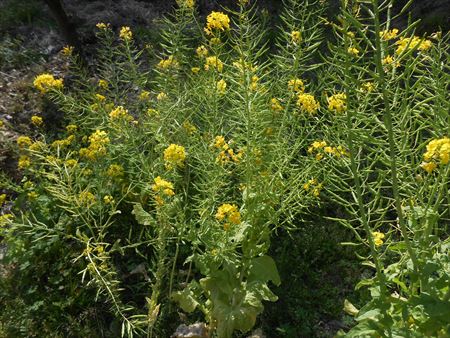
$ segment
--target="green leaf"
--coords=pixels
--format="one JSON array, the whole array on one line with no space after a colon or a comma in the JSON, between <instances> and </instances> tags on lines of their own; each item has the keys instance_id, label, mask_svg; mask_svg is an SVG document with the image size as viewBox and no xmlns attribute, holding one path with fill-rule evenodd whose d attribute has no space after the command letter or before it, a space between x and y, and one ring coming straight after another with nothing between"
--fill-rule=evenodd
<instances>
[{"instance_id":1,"label":"green leaf","mask_svg":"<svg viewBox=\"0 0 450 338\"><path fill-rule=\"evenodd\" d=\"M153 225L156 223L154 219L149 213L145 211L140 203L136 203L135 205L134 203L132 214L134 214L136 219L139 224L144 225Z\"/></svg>"},{"instance_id":2,"label":"green leaf","mask_svg":"<svg viewBox=\"0 0 450 338\"><path fill-rule=\"evenodd\" d=\"M194 299L194 296L192 292L189 288L186 288L182 291L176 292L172 294L172 299L179 304L183 311L190 313L193 312L199 303Z\"/></svg>"},{"instance_id":3,"label":"green leaf","mask_svg":"<svg viewBox=\"0 0 450 338\"><path fill-rule=\"evenodd\" d=\"M264 255L266 256L261 256L256 258L252 260L249 270L249 274L248 281L249 283L254 282L261 282L265 283L271 281L278 286L281 282L279 274L274 260L270 256Z\"/></svg>"}]
</instances>

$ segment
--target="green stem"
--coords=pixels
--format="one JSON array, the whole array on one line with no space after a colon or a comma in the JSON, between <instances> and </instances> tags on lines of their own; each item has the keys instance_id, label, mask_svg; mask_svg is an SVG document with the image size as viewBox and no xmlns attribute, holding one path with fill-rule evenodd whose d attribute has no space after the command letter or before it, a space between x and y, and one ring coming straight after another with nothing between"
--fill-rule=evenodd
<instances>
[{"instance_id":1,"label":"green stem","mask_svg":"<svg viewBox=\"0 0 450 338\"><path fill-rule=\"evenodd\" d=\"M382 63L380 34L381 30L379 7L378 0L373 0L374 23L376 44L375 59L378 75L377 80L382 91L384 110L384 123L388 132L389 152L391 173L392 185L392 189L394 198L394 202L402 235L409 255L413 263L414 272L418 273L418 261L409 239L407 229L403 215L401 204L401 199L399 191L399 186L396 159L396 146L393 127L391 110L389 102L389 94L387 87Z\"/></svg>"}]
</instances>

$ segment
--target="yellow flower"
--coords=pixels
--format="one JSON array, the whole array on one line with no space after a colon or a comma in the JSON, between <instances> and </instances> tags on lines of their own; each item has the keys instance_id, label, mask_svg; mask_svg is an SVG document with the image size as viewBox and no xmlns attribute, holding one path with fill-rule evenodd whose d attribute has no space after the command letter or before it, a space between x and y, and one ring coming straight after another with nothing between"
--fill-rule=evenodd
<instances>
[{"instance_id":1,"label":"yellow flower","mask_svg":"<svg viewBox=\"0 0 450 338\"><path fill-rule=\"evenodd\" d=\"M282 111L283 109L283 107L280 102L277 98L272 98L270 102L270 107L272 111L277 112Z\"/></svg>"},{"instance_id":2,"label":"yellow flower","mask_svg":"<svg viewBox=\"0 0 450 338\"><path fill-rule=\"evenodd\" d=\"M35 200L39 195L34 191L32 191L28 193L27 194L28 199L33 200Z\"/></svg>"},{"instance_id":3,"label":"yellow flower","mask_svg":"<svg viewBox=\"0 0 450 338\"><path fill-rule=\"evenodd\" d=\"M109 116L111 120L118 120L122 119L124 120L131 121L133 118L123 106L118 106L110 112Z\"/></svg>"},{"instance_id":4,"label":"yellow flower","mask_svg":"<svg viewBox=\"0 0 450 338\"><path fill-rule=\"evenodd\" d=\"M11 218L12 220L14 217L13 215L8 213L9 214L0 215L0 227L1 227L11 222Z\"/></svg>"},{"instance_id":5,"label":"yellow flower","mask_svg":"<svg viewBox=\"0 0 450 338\"><path fill-rule=\"evenodd\" d=\"M259 77L255 75L253 75L251 81L250 86L250 90L254 91L255 90L257 89L259 80Z\"/></svg>"},{"instance_id":6,"label":"yellow flower","mask_svg":"<svg viewBox=\"0 0 450 338\"><path fill-rule=\"evenodd\" d=\"M216 12L212 11L209 15L208 14L206 28L205 26L204 30L207 35L212 35L214 31L218 31L216 30L222 31L229 30L230 28L230 21L229 17L225 14L221 12Z\"/></svg>"},{"instance_id":7,"label":"yellow flower","mask_svg":"<svg viewBox=\"0 0 450 338\"><path fill-rule=\"evenodd\" d=\"M422 162L420 166L423 169L429 174L430 174L434 171L433 170L437 168L437 164L434 162Z\"/></svg>"},{"instance_id":8,"label":"yellow flower","mask_svg":"<svg viewBox=\"0 0 450 338\"><path fill-rule=\"evenodd\" d=\"M372 234L374 241L376 247L381 246L383 243L383 239L385 238L385 234L380 232L374 231L376 232L372 232Z\"/></svg>"},{"instance_id":9,"label":"yellow flower","mask_svg":"<svg viewBox=\"0 0 450 338\"><path fill-rule=\"evenodd\" d=\"M53 75L45 73L44 74L38 75L35 79L33 83L34 86L42 93L47 93L49 90L54 89L61 89L63 86L63 80L61 79L55 79Z\"/></svg>"},{"instance_id":10,"label":"yellow flower","mask_svg":"<svg viewBox=\"0 0 450 338\"><path fill-rule=\"evenodd\" d=\"M25 155L21 155L19 158L18 163L18 168L20 169L24 169L31 166L31 161L29 157Z\"/></svg>"},{"instance_id":11,"label":"yellow flower","mask_svg":"<svg viewBox=\"0 0 450 338\"><path fill-rule=\"evenodd\" d=\"M179 7L181 8L185 7L183 8L193 9L195 5L195 0L176 0Z\"/></svg>"},{"instance_id":12,"label":"yellow flower","mask_svg":"<svg viewBox=\"0 0 450 338\"><path fill-rule=\"evenodd\" d=\"M429 142L427 146L426 151L424 155L424 160L428 162L433 160L438 161L443 165L449 164L450 158L450 138L444 137L440 139L434 139ZM430 168L430 164L428 167Z\"/></svg>"},{"instance_id":13,"label":"yellow flower","mask_svg":"<svg viewBox=\"0 0 450 338\"><path fill-rule=\"evenodd\" d=\"M3 205L6 200L7 195L5 194L0 194L0 207Z\"/></svg>"},{"instance_id":14,"label":"yellow flower","mask_svg":"<svg viewBox=\"0 0 450 338\"><path fill-rule=\"evenodd\" d=\"M226 231L230 229L230 223L236 225L240 224L241 222L241 216L236 205L232 204L222 204L218 209L216 215L215 214L216 219L220 222L226 222L222 225Z\"/></svg>"},{"instance_id":15,"label":"yellow flower","mask_svg":"<svg viewBox=\"0 0 450 338\"><path fill-rule=\"evenodd\" d=\"M359 50L357 48L353 47L349 47L347 51L348 51L348 53L353 55L354 56L358 56L359 54Z\"/></svg>"},{"instance_id":16,"label":"yellow flower","mask_svg":"<svg viewBox=\"0 0 450 338\"><path fill-rule=\"evenodd\" d=\"M144 101L148 100L150 97L150 92L143 90L145 91L142 91L139 95L139 100Z\"/></svg>"},{"instance_id":17,"label":"yellow flower","mask_svg":"<svg viewBox=\"0 0 450 338\"><path fill-rule=\"evenodd\" d=\"M191 70L193 74L197 74L200 70L200 68L198 67L192 67Z\"/></svg>"},{"instance_id":18,"label":"yellow flower","mask_svg":"<svg viewBox=\"0 0 450 338\"><path fill-rule=\"evenodd\" d=\"M69 159L65 161L65 163L66 167L71 168L75 168L73 167L77 166L78 162L76 159Z\"/></svg>"},{"instance_id":19,"label":"yellow flower","mask_svg":"<svg viewBox=\"0 0 450 338\"><path fill-rule=\"evenodd\" d=\"M394 58L390 55L388 55L382 59L382 64L385 65L392 65L396 67L400 66L399 62L395 63L394 62Z\"/></svg>"},{"instance_id":20,"label":"yellow flower","mask_svg":"<svg viewBox=\"0 0 450 338\"><path fill-rule=\"evenodd\" d=\"M374 90L374 86L373 82L366 82L364 83L363 83L361 87L362 91L368 92L372 92Z\"/></svg>"},{"instance_id":21,"label":"yellow flower","mask_svg":"<svg viewBox=\"0 0 450 338\"><path fill-rule=\"evenodd\" d=\"M4 123L3 120L0 120L0 128L3 128L4 127Z\"/></svg>"},{"instance_id":22,"label":"yellow flower","mask_svg":"<svg viewBox=\"0 0 450 338\"><path fill-rule=\"evenodd\" d=\"M114 200L113 196L109 195L105 195L103 198L104 203L107 204L111 204L115 201Z\"/></svg>"},{"instance_id":23,"label":"yellow flower","mask_svg":"<svg viewBox=\"0 0 450 338\"><path fill-rule=\"evenodd\" d=\"M432 47L432 42L429 40L419 38L421 37L414 36L409 38L404 37L399 39L395 44L397 45L396 54L401 54L406 50L412 50L417 48L417 50L426 52L426 51Z\"/></svg>"},{"instance_id":24,"label":"yellow flower","mask_svg":"<svg viewBox=\"0 0 450 338\"><path fill-rule=\"evenodd\" d=\"M196 53L198 57L203 58L207 56L208 55L208 51L206 47L203 45L199 46L196 50Z\"/></svg>"},{"instance_id":25,"label":"yellow flower","mask_svg":"<svg viewBox=\"0 0 450 338\"><path fill-rule=\"evenodd\" d=\"M99 101L103 101L107 98L105 96L97 93L96 95L95 93L95 98Z\"/></svg>"},{"instance_id":26,"label":"yellow flower","mask_svg":"<svg viewBox=\"0 0 450 338\"><path fill-rule=\"evenodd\" d=\"M192 124L188 121L185 121L182 126L183 126L183 127L186 131L189 134L187 135L191 135L194 134L197 130L197 128Z\"/></svg>"},{"instance_id":27,"label":"yellow flower","mask_svg":"<svg viewBox=\"0 0 450 338\"><path fill-rule=\"evenodd\" d=\"M102 88L103 89L107 89L108 87L108 82L105 80L101 79L99 80L98 81L98 87Z\"/></svg>"},{"instance_id":28,"label":"yellow flower","mask_svg":"<svg viewBox=\"0 0 450 338\"><path fill-rule=\"evenodd\" d=\"M381 39L385 41L391 40L396 38L398 34L399 30L395 28L391 30L384 30L379 33Z\"/></svg>"},{"instance_id":29,"label":"yellow flower","mask_svg":"<svg viewBox=\"0 0 450 338\"><path fill-rule=\"evenodd\" d=\"M224 148L223 149L227 150L229 147L223 136L217 136L216 135L214 144L213 146L218 149Z\"/></svg>"},{"instance_id":30,"label":"yellow flower","mask_svg":"<svg viewBox=\"0 0 450 338\"><path fill-rule=\"evenodd\" d=\"M175 195L174 188L173 184L170 182L163 179L159 176L154 179L154 184L152 185L152 189L155 193L160 195L155 196L155 200L158 205L163 205L164 201L161 196L166 197L171 197Z\"/></svg>"},{"instance_id":31,"label":"yellow flower","mask_svg":"<svg viewBox=\"0 0 450 338\"><path fill-rule=\"evenodd\" d=\"M89 144L88 148L81 148L79 151L80 156L85 157L91 160L94 160L101 156L105 155L107 150L106 147L109 144L110 140L107 133L104 131L97 130L89 136Z\"/></svg>"},{"instance_id":32,"label":"yellow flower","mask_svg":"<svg viewBox=\"0 0 450 338\"><path fill-rule=\"evenodd\" d=\"M160 114L158 110L152 108L148 108L150 109L147 109L147 114L151 116L159 116Z\"/></svg>"},{"instance_id":33,"label":"yellow flower","mask_svg":"<svg viewBox=\"0 0 450 338\"><path fill-rule=\"evenodd\" d=\"M35 115L34 114L31 118L31 120L32 124L38 127L43 125L43 121L42 117Z\"/></svg>"},{"instance_id":34,"label":"yellow flower","mask_svg":"<svg viewBox=\"0 0 450 338\"><path fill-rule=\"evenodd\" d=\"M65 46L61 51L61 53L65 56L71 56L73 54L74 48L73 46Z\"/></svg>"},{"instance_id":35,"label":"yellow flower","mask_svg":"<svg viewBox=\"0 0 450 338\"><path fill-rule=\"evenodd\" d=\"M169 68L175 69L179 67L179 65L178 61L176 61L173 55L172 55L167 58L168 59L163 59L158 63L158 67L161 69L166 70L171 69Z\"/></svg>"},{"instance_id":36,"label":"yellow flower","mask_svg":"<svg viewBox=\"0 0 450 338\"><path fill-rule=\"evenodd\" d=\"M16 141L19 148L23 148L28 147L32 144L30 137L26 136L19 136Z\"/></svg>"},{"instance_id":37,"label":"yellow flower","mask_svg":"<svg viewBox=\"0 0 450 338\"><path fill-rule=\"evenodd\" d=\"M330 97L328 97L328 109L334 111L338 113L340 113L344 112L347 108L347 98L345 93L340 93L333 95Z\"/></svg>"},{"instance_id":38,"label":"yellow flower","mask_svg":"<svg viewBox=\"0 0 450 338\"><path fill-rule=\"evenodd\" d=\"M88 206L88 207L95 203L96 199L95 195L94 195L90 192L86 190L84 191L82 191L78 196L79 203L82 205Z\"/></svg>"},{"instance_id":39,"label":"yellow flower","mask_svg":"<svg viewBox=\"0 0 450 338\"><path fill-rule=\"evenodd\" d=\"M217 45L221 43L221 42L220 38L215 37L210 39L210 44L213 45Z\"/></svg>"},{"instance_id":40,"label":"yellow flower","mask_svg":"<svg viewBox=\"0 0 450 338\"><path fill-rule=\"evenodd\" d=\"M164 154L164 159L166 168L170 170L176 167L183 167L186 156L185 148L183 146L175 144L171 144L168 148L165 149Z\"/></svg>"},{"instance_id":41,"label":"yellow flower","mask_svg":"<svg viewBox=\"0 0 450 338\"><path fill-rule=\"evenodd\" d=\"M119 35L120 39L122 39L124 41L130 41L132 38L132 32L130 28L131 27L126 26L122 26L124 27L121 27Z\"/></svg>"},{"instance_id":42,"label":"yellow flower","mask_svg":"<svg viewBox=\"0 0 450 338\"><path fill-rule=\"evenodd\" d=\"M225 94L226 90L227 84L225 80L222 79L218 81L216 85L217 92L222 95Z\"/></svg>"},{"instance_id":43,"label":"yellow flower","mask_svg":"<svg viewBox=\"0 0 450 338\"><path fill-rule=\"evenodd\" d=\"M295 78L288 81L288 88L290 91L299 92L304 92L305 88L304 84L302 80L298 78Z\"/></svg>"},{"instance_id":44,"label":"yellow flower","mask_svg":"<svg viewBox=\"0 0 450 338\"><path fill-rule=\"evenodd\" d=\"M69 134L72 134L76 132L78 128L77 125L73 124L70 124L66 126L66 129Z\"/></svg>"},{"instance_id":45,"label":"yellow flower","mask_svg":"<svg viewBox=\"0 0 450 338\"><path fill-rule=\"evenodd\" d=\"M296 44L300 43L302 38L301 36L301 32L299 31L292 31L291 34L291 39L294 44Z\"/></svg>"},{"instance_id":46,"label":"yellow flower","mask_svg":"<svg viewBox=\"0 0 450 338\"><path fill-rule=\"evenodd\" d=\"M158 97L156 97L158 101L162 101L168 98L168 95L166 93L162 92L161 92L156 96Z\"/></svg>"},{"instance_id":47,"label":"yellow flower","mask_svg":"<svg viewBox=\"0 0 450 338\"><path fill-rule=\"evenodd\" d=\"M97 22L96 26L98 29L103 30L107 29L109 27L109 23L107 24L106 24L102 22L98 23Z\"/></svg>"},{"instance_id":48,"label":"yellow flower","mask_svg":"<svg viewBox=\"0 0 450 338\"><path fill-rule=\"evenodd\" d=\"M204 66L204 69L208 71L208 70L212 69L216 69L218 72L222 72L223 68L223 64L221 60L217 57L216 56L206 57L206 62Z\"/></svg>"},{"instance_id":49,"label":"yellow flower","mask_svg":"<svg viewBox=\"0 0 450 338\"><path fill-rule=\"evenodd\" d=\"M115 164L111 164L108 169L107 171L107 175L113 178L119 178L124 176L124 169L121 165Z\"/></svg>"},{"instance_id":50,"label":"yellow flower","mask_svg":"<svg viewBox=\"0 0 450 338\"><path fill-rule=\"evenodd\" d=\"M313 114L320 108L320 104L315 99L313 95L309 94L302 93L298 95L297 105L299 106L301 110L305 111L311 114Z\"/></svg>"}]
</instances>

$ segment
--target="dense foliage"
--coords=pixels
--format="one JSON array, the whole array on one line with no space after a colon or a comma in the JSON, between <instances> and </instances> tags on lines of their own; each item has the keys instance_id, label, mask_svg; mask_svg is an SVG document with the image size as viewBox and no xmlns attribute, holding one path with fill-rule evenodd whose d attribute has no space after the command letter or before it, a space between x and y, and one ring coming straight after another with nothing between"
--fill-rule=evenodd
<instances>
[{"instance_id":1,"label":"dense foliage","mask_svg":"<svg viewBox=\"0 0 450 338\"><path fill-rule=\"evenodd\" d=\"M58 129L56 137L43 132L44 119L37 114L31 118L34 133L17 138L18 168L23 174L20 184L4 177L3 187L15 195L12 213L0 215L1 233L8 248L5 260L9 265L8 275L2 276L0 328L4 336L170 336L178 324L203 321L212 336L227 337L253 330L267 303L277 301L276 287L282 283L277 266L289 271L283 260L311 269L302 259L315 259L301 251L302 243L312 249L314 241L331 234L318 248L332 258L336 251L330 243L344 240L368 270L355 288L368 290L367 296L333 305L356 317L351 329L338 334L350 337L403 337L446 336L450 334L449 181L450 139L448 37L438 32L429 37L414 36L414 23L402 32L391 26L390 1L343 1L337 23L323 19L325 1L285 0L279 28L268 25L268 14L246 0L238 0L239 11L212 12L203 24L197 20L194 0L178 0L178 7L165 19L157 61L151 45L139 49L130 27L121 27L117 33L105 22L96 25L100 45L94 66L87 70L69 45L61 51L70 63L70 74L63 79L47 73L36 76L33 86L63 113L65 128ZM298 324L274 335L314 336L299 319ZM0 205L13 199L8 195L1 195ZM348 232L334 234L336 223ZM337 256L336 267L345 268ZM302 304L283 302L301 308Z\"/></svg>"}]
</instances>

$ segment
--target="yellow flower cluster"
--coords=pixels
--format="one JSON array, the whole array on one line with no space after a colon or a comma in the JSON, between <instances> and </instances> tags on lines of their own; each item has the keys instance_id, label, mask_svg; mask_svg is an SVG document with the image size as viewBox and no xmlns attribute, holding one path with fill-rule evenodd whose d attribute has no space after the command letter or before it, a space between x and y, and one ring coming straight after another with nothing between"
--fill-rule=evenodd
<instances>
[{"instance_id":1,"label":"yellow flower cluster","mask_svg":"<svg viewBox=\"0 0 450 338\"><path fill-rule=\"evenodd\" d=\"M44 74L38 75L35 79L33 83L34 86L42 93L47 93L49 90L54 89L61 89L63 86L63 80L61 79L55 79L53 75L45 73Z\"/></svg>"},{"instance_id":2,"label":"yellow flower cluster","mask_svg":"<svg viewBox=\"0 0 450 338\"><path fill-rule=\"evenodd\" d=\"M258 69L258 67L250 62L247 62L243 59L241 58L237 61L235 61L232 63L234 67L236 67L240 73L244 73L245 71L254 72Z\"/></svg>"},{"instance_id":3,"label":"yellow flower cluster","mask_svg":"<svg viewBox=\"0 0 450 338\"><path fill-rule=\"evenodd\" d=\"M297 78L295 78L288 81L288 89L297 93L302 92L304 92L305 88L304 83L301 79Z\"/></svg>"},{"instance_id":4,"label":"yellow flower cluster","mask_svg":"<svg viewBox=\"0 0 450 338\"><path fill-rule=\"evenodd\" d=\"M450 138L444 137L440 139L434 139L429 142L426 148L426 153L422 156L424 157L424 161L421 165L422 168L429 173L430 173L437 168L438 163L442 165L447 165L450 160Z\"/></svg>"},{"instance_id":5,"label":"yellow flower cluster","mask_svg":"<svg viewBox=\"0 0 450 338\"><path fill-rule=\"evenodd\" d=\"M231 224L237 225L241 223L241 216L236 205L232 204L222 204L218 209L216 214L215 216L217 220L221 222L225 222L223 225L225 231L229 230Z\"/></svg>"},{"instance_id":6,"label":"yellow flower cluster","mask_svg":"<svg viewBox=\"0 0 450 338\"><path fill-rule=\"evenodd\" d=\"M173 55L170 55L168 58L164 59L163 59L158 63L158 67L161 69L166 70L171 69L175 69L179 67L179 62L175 59Z\"/></svg>"},{"instance_id":7,"label":"yellow flower cluster","mask_svg":"<svg viewBox=\"0 0 450 338\"><path fill-rule=\"evenodd\" d=\"M89 136L89 144L88 148L81 148L79 151L80 156L85 157L91 160L95 160L97 158L106 154L106 146L109 144L110 140L107 133L104 131L97 130Z\"/></svg>"},{"instance_id":8,"label":"yellow flower cluster","mask_svg":"<svg viewBox=\"0 0 450 338\"><path fill-rule=\"evenodd\" d=\"M43 121L42 117L35 115L34 114L31 118L31 122L33 125L38 127L43 125Z\"/></svg>"},{"instance_id":9,"label":"yellow flower cluster","mask_svg":"<svg viewBox=\"0 0 450 338\"><path fill-rule=\"evenodd\" d=\"M150 92L143 90L139 95L139 100L144 101L148 100L150 97Z\"/></svg>"},{"instance_id":10,"label":"yellow flower cluster","mask_svg":"<svg viewBox=\"0 0 450 338\"><path fill-rule=\"evenodd\" d=\"M395 28L391 30L384 30L379 33L381 39L385 41L391 40L396 38L398 34L399 30Z\"/></svg>"},{"instance_id":11,"label":"yellow flower cluster","mask_svg":"<svg viewBox=\"0 0 450 338\"><path fill-rule=\"evenodd\" d=\"M229 30L230 28L230 21L229 16L221 12L217 12L213 11L208 15L207 20L206 26L204 30L207 35L213 35L214 30L215 31L222 31Z\"/></svg>"},{"instance_id":12,"label":"yellow flower cluster","mask_svg":"<svg viewBox=\"0 0 450 338\"><path fill-rule=\"evenodd\" d=\"M102 89L107 89L108 87L108 82L106 80L102 79L98 80L98 85L97 83L98 87L100 87Z\"/></svg>"},{"instance_id":13,"label":"yellow flower cluster","mask_svg":"<svg viewBox=\"0 0 450 338\"><path fill-rule=\"evenodd\" d=\"M300 93L298 96L297 104L300 108L302 110L307 112L311 114L313 114L320 108L320 104L315 99L313 95L304 93Z\"/></svg>"},{"instance_id":14,"label":"yellow flower cluster","mask_svg":"<svg viewBox=\"0 0 450 338\"><path fill-rule=\"evenodd\" d=\"M257 89L259 80L261 78L257 77L259 76L253 75L251 79L250 88L248 88L252 91L255 91Z\"/></svg>"},{"instance_id":15,"label":"yellow flower cluster","mask_svg":"<svg viewBox=\"0 0 450 338\"><path fill-rule=\"evenodd\" d=\"M317 179L314 178L309 180L303 185L303 189L308 192L311 191L314 196L317 197L320 195L320 194L321 189L322 191L323 185L322 183L318 183Z\"/></svg>"},{"instance_id":16,"label":"yellow flower cluster","mask_svg":"<svg viewBox=\"0 0 450 338\"><path fill-rule=\"evenodd\" d=\"M282 111L284 109L280 102L277 98L272 98L270 102L270 107L272 111L277 112Z\"/></svg>"},{"instance_id":17,"label":"yellow flower cluster","mask_svg":"<svg viewBox=\"0 0 450 338\"><path fill-rule=\"evenodd\" d=\"M225 94L226 90L227 84L225 80L222 79L218 81L216 85L217 92L222 95Z\"/></svg>"},{"instance_id":18,"label":"yellow flower cluster","mask_svg":"<svg viewBox=\"0 0 450 338\"><path fill-rule=\"evenodd\" d=\"M222 72L223 70L223 64L221 60L218 57L214 56L210 56L212 57L207 57L206 60L204 67L204 69L208 71L208 70L213 69L217 70L218 72Z\"/></svg>"},{"instance_id":19,"label":"yellow flower cluster","mask_svg":"<svg viewBox=\"0 0 450 338\"><path fill-rule=\"evenodd\" d=\"M115 164L111 164L108 169L107 171L107 175L110 177L115 178L120 178L124 176L124 169L121 165Z\"/></svg>"},{"instance_id":20,"label":"yellow flower cluster","mask_svg":"<svg viewBox=\"0 0 450 338\"><path fill-rule=\"evenodd\" d=\"M374 90L374 83L369 81L364 83L363 83L361 87L361 89L362 91L370 93L371 92Z\"/></svg>"},{"instance_id":21,"label":"yellow flower cluster","mask_svg":"<svg viewBox=\"0 0 450 338\"><path fill-rule=\"evenodd\" d=\"M243 154L242 150L240 151L236 154L232 148L228 144L223 136L216 136L214 142L213 147L217 149L221 149L221 151L217 157L216 158L216 162L222 164L222 165L231 161L235 163L239 163L242 158Z\"/></svg>"},{"instance_id":22,"label":"yellow flower cluster","mask_svg":"<svg viewBox=\"0 0 450 338\"><path fill-rule=\"evenodd\" d=\"M347 51L350 54L354 56L358 56L360 52L357 48L353 47L349 47Z\"/></svg>"},{"instance_id":23,"label":"yellow flower cluster","mask_svg":"<svg viewBox=\"0 0 450 338\"><path fill-rule=\"evenodd\" d=\"M315 158L320 161L324 156L324 154L333 155L337 157L346 156L348 155L347 151L342 146L334 147L328 145L326 141L314 141L307 150L308 154L315 154Z\"/></svg>"},{"instance_id":24,"label":"yellow flower cluster","mask_svg":"<svg viewBox=\"0 0 450 338\"><path fill-rule=\"evenodd\" d=\"M409 38L404 37L399 39L395 44L397 45L396 54L402 54L405 50L409 50L416 49L420 51L424 51L424 52L428 50L432 47L432 43L430 40L424 39L419 38L421 37L414 36Z\"/></svg>"},{"instance_id":25,"label":"yellow flower cluster","mask_svg":"<svg viewBox=\"0 0 450 338\"><path fill-rule=\"evenodd\" d=\"M203 45L199 46L196 50L196 53L198 57L203 58L207 56L208 54L209 53L207 48Z\"/></svg>"},{"instance_id":26,"label":"yellow flower cluster","mask_svg":"<svg viewBox=\"0 0 450 338\"><path fill-rule=\"evenodd\" d=\"M51 147L56 148L54 149L60 148L64 148L68 146L74 141L75 137L74 135L69 135L67 138L59 140L54 140L56 141L52 142Z\"/></svg>"},{"instance_id":27,"label":"yellow flower cluster","mask_svg":"<svg viewBox=\"0 0 450 338\"><path fill-rule=\"evenodd\" d=\"M104 203L106 204L110 204L114 203L114 199L113 196L109 195L105 195L103 198Z\"/></svg>"},{"instance_id":28,"label":"yellow flower cluster","mask_svg":"<svg viewBox=\"0 0 450 338\"><path fill-rule=\"evenodd\" d=\"M162 101L168 98L168 96L165 92L161 92L157 95L156 99L159 101Z\"/></svg>"},{"instance_id":29,"label":"yellow flower cluster","mask_svg":"<svg viewBox=\"0 0 450 338\"><path fill-rule=\"evenodd\" d=\"M184 8L193 9L195 5L195 0L177 0L177 3L180 8Z\"/></svg>"},{"instance_id":30,"label":"yellow flower cluster","mask_svg":"<svg viewBox=\"0 0 450 338\"><path fill-rule=\"evenodd\" d=\"M84 191L83 191L78 195L79 203L82 205L86 206L90 206L96 202L96 197L90 192L86 190Z\"/></svg>"},{"instance_id":31,"label":"yellow flower cluster","mask_svg":"<svg viewBox=\"0 0 450 338\"><path fill-rule=\"evenodd\" d=\"M23 169L27 168L31 166L31 160L29 156L25 155L21 155L19 158L18 163L18 167L19 169Z\"/></svg>"},{"instance_id":32,"label":"yellow flower cluster","mask_svg":"<svg viewBox=\"0 0 450 338\"><path fill-rule=\"evenodd\" d=\"M156 193L161 195L155 195L155 200L158 205L162 205L165 203L164 202L161 196L170 197L174 195L175 195L174 188L173 184L170 182L163 179L159 176L154 179L154 183L152 186L152 190Z\"/></svg>"},{"instance_id":33,"label":"yellow flower cluster","mask_svg":"<svg viewBox=\"0 0 450 338\"><path fill-rule=\"evenodd\" d=\"M97 22L96 27L101 30L105 30L105 29L109 28L109 24L110 23L106 24L102 22L99 23L98 24Z\"/></svg>"},{"instance_id":34,"label":"yellow flower cluster","mask_svg":"<svg viewBox=\"0 0 450 338\"><path fill-rule=\"evenodd\" d=\"M73 168L78 165L78 161L75 159L69 159L65 161L65 163L66 167L71 168Z\"/></svg>"},{"instance_id":35,"label":"yellow flower cluster","mask_svg":"<svg viewBox=\"0 0 450 338\"><path fill-rule=\"evenodd\" d=\"M19 136L16 141L19 148L23 148L28 147L32 144L32 140L27 136Z\"/></svg>"},{"instance_id":36,"label":"yellow flower cluster","mask_svg":"<svg viewBox=\"0 0 450 338\"><path fill-rule=\"evenodd\" d=\"M122 26L124 27L121 27L119 35L120 39L124 40L125 41L130 41L132 38L132 32L130 28L131 27L126 26Z\"/></svg>"},{"instance_id":37,"label":"yellow flower cluster","mask_svg":"<svg viewBox=\"0 0 450 338\"><path fill-rule=\"evenodd\" d=\"M14 217L13 215L8 213L9 214L0 215L0 227L1 227L11 222L11 221Z\"/></svg>"},{"instance_id":38,"label":"yellow flower cluster","mask_svg":"<svg viewBox=\"0 0 450 338\"><path fill-rule=\"evenodd\" d=\"M301 36L301 32L299 31L292 31L290 35L291 35L291 39L294 44L296 44L300 43L302 38Z\"/></svg>"},{"instance_id":39,"label":"yellow flower cluster","mask_svg":"<svg viewBox=\"0 0 450 338\"><path fill-rule=\"evenodd\" d=\"M165 149L164 154L164 159L166 168L170 170L176 167L183 167L186 158L186 154L185 149L183 146L175 144L171 144L168 148Z\"/></svg>"},{"instance_id":40,"label":"yellow flower cluster","mask_svg":"<svg viewBox=\"0 0 450 338\"><path fill-rule=\"evenodd\" d=\"M340 93L333 95L330 97L328 97L328 109L339 113L346 111L347 107L347 97L345 93Z\"/></svg>"},{"instance_id":41,"label":"yellow flower cluster","mask_svg":"<svg viewBox=\"0 0 450 338\"><path fill-rule=\"evenodd\" d=\"M373 231L372 234L374 241L375 246L381 246L383 243L383 239L385 238L385 234L377 231Z\"/></svg>"},{"instance_id":42,"label":"yellow flower cluster","mask_svg":"<svg viewBox=\"0 0 450 338\"><path fill-rule=\"evenodd\" d=\"M196 126L189 122L190 121L184 121L182 127L183 125L184 130L186 131L188 135L190 135L194 134L197 130Z\"/></svg>"},{"instance_id":43,"label":"yellow flower cluster","mask_svg":"<svg viewBox=\"0 0 450 338\"><path fill-rule=\"evenodd\" d=\"M70 134L72 134L76 132L78 128L78 126L74 124L70 124L66 126L66 131Z\"/></svg>"},{"instance_id":44,"label":"yellow flower cluster","mask_svg":"<svg viewBox=\"0 0 450 338\"><path fill-rule=\"evenodd\" d=\"M62 55L67 56L71 56L73 54L74 48L73 46L65 46L61 51Z\"/></svg>"},{"instance_id":45,"label":"yellow flower cluster","mask_svg":"<svg viewBox=\"0 0 450 338\"><path fill-rule=\"evenodd\" d=\"M124 120L129 121L133 120L133 118L123 106L118 106L109 113L109 118L110 116L111 120Z\"/></svg>"}]
</instances>

